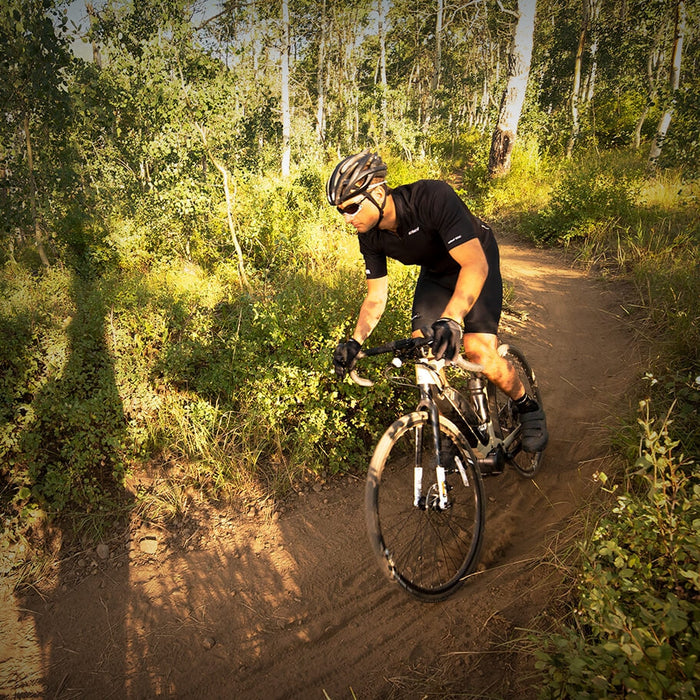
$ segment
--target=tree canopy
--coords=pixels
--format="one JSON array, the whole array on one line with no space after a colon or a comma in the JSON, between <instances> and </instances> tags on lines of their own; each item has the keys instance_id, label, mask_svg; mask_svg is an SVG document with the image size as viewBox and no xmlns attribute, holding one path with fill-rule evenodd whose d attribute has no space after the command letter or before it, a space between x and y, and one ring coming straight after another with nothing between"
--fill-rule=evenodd
<instances>
[{"instance_id":1,"label":"tree canopy","mask_svg":"<svg viewBox=\"0 0 700 700\"><path fill-rule=\"evenodd\" d=\"M366 0L311 2L304 0L200 2L111 0L87 4L73 33L93 47L91 62L71 55L67 8L54 0L6 3L1 13L3 134L1 190L7 212L1 233L11 247L44 221L64 213L77 196L99 198L100 207L154 207L177 218L178 226L167 242L174 251L191 250L207 225L209 201L218 184L206 148L235 176L301 167L310 157L321 163L367 145L410 160L418 155L447 153L482 163L499 115L499 105L507 83L517 20L534 0L461 0ZM700 156L697 9L679 0L538 0L530 72L518 136L554 153L568 149L651 143L663 113L672 114L655 161L695 168ZM678 52L677 17L680 5L684 10L684 44ZM471 140L470 153L458 146ZM199 136L206 129L206 147Z\"/></svg>"}]
</instances>

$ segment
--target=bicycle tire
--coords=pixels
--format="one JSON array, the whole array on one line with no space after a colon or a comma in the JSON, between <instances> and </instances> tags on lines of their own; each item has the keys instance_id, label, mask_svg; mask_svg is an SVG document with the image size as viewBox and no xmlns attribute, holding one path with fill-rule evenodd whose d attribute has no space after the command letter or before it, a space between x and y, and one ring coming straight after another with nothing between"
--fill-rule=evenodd
<instances>
[{"instance_id":1,"label":"bicycle tire","mask_svg":"<svg viewBox=\"0 0 700 700\"><path fill-rule=\"evenodd\" d=\"M520 424L518 413L509 397L493 384L489 383L489 391L490 411L496 435L505 440L515 431L519 429ZM543 404L541 394L535 374L522 352L515 347L509 346L505 357L515 369L528 394L536 400L543 409ZM520 441L516 434L515 440L508 452L513 455L506 461L511 465L524 477L531 478L538 472L542 464L543 451L533 452L525 452L521 447Z\"/></svg>"},{"instance_id":2,"label":"bicycle tire","mask_svg":"<svg viewBox=\"0 0 700 700\"><path fill-rule=\"evenodd\" d=\"M452 457L446 466L446 481L451 507L441 511L436 504L435 459L432 428L427 412L412 412L393 422L378 442L369 466L365 495L365 512L368 535L374 552L384 573L410 593L424 601L435 602L445 599L459 588L477 564L483 534L485 507L482 481L476 457L462 434L453 423L440 416L441 453ZM423 445L420 451L426 500L422 507L414 505L414 467L417 441ZM455 456L461 461L460 469Z\"/></svg>"}]
</instances>

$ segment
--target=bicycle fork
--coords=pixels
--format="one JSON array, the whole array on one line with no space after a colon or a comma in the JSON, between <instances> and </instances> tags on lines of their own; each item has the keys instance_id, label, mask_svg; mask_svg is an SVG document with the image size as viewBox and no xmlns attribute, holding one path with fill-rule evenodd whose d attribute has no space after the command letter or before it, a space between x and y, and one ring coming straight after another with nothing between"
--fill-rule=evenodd
<instances>
[{"instance_id":1,"label":"bicycle fork","mask_svg":"<svg viewBox=\"0 0 700 700\"><path fill-rule=\"evenodd\" d=\"M422 464L424 435L421 427L417 428L415 438L414 473L414 506L424 509L446 510L450 505L448 497L445 476L445 469L442 463L439 412L437 406L431 398L431 387L438 384L437 373L422 364L416 363L416 376L421 398L419 406L428 409L433 437L433 449L436 456L436 467L435 465L437 493L430 495L423 495L423 482L424 470ZM462 476L467 477L462 466L458 463Z\"/></svg>"}]
</instances>

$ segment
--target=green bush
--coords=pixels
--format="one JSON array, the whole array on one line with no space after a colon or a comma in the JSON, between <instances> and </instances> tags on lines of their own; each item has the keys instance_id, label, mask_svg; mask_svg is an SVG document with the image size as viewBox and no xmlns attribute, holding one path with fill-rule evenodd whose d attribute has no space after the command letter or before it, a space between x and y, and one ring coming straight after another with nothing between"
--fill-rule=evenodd
<instances>
[{"instance_id":1,"label":"green bush","mask_svg":"<svg viewBox=\"0 0 700 700\"><path fill-rule=\"evenodd\" d=\"M650 418L650 403L644 400L641 404L642 447L633 473L635 490L620 494L609 514L602 517L591 538L581 549L581 571L577 583L577 604L569 626L564 632L547 637L545 648L538 653L538 666L548 678L543 697L597 698L601 697L696 698L700 675L700 574L697 567L700 556L700 481L696 475L697 462L683 454L669 430L672 414L661 421Z\"/></svg>"},{"instance_id":2,"label":"green bush","mask_svg":"<svg viewBox=\"0 0 700 700\"><path fill-rule=\"evenodd\" d=\"M3 389L1 451L2 477L8 488L4 493L7 508L16 512L39 506L47 511L79 514L88 518L99 510L104 515L114 512L120 497L123 473L122 441L125 431L121 400L116 386L112 359L106 344L104 301L99 291L90 282L64 270L49 270L37 276L28 276L18 269L8 268L3 279L4 292L0 317L5 330L13 329L10 339L2 345Z\"/></svg>"},{"instance_id":3,"label":"green bush","mask_svg":"<svg viewBox=\"0 0 700 700\"><path fill-rule=\"evenodd\" d=\"M577 162L565 169L551 191L549 203L527 221L525 227L530 236L538 243L567 243L575 239L585 239L610 222L628 221L634 208L637 185L631 174L612 171L589 159L583 162Z\"/></svg>"}]
</instances>

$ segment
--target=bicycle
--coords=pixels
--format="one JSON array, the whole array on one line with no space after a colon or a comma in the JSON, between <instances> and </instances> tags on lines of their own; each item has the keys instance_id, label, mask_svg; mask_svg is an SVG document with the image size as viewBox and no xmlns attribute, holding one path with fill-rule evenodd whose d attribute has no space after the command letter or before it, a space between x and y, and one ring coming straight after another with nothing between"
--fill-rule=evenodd
<instances>
[{"instance_id":1,"label":"bicycle","mask_svg":"<svg viewBox=\"0 0 700 700\"><path fill-rule=\"evenodd\" d=\"M370 543L382 569L389 578L420 599L433 602L443 600L455 592L477 566L484 528L485 509L482 477L500 474L508 464L525 477L533 477L541 467L542 452L527 453L521 448L519 416L511 400L484 377L481 367L458 356L453 363L433 359L429 351L431 339L407 338L360 351L356 359L392 353L393 357L384 374L387 379L404 386L418 387L420 397L416 410L394 421L377 443L370 462L365 489L365 516ZM498 352L512 363L529 394L543 405L535 375L522 352L512 346L501 345ZM407 362L415 364L415 380L393 373ZM355 368L349 375L359 386L372 386L374 382L359 375Z\"/></svg>"}]
</instances>

